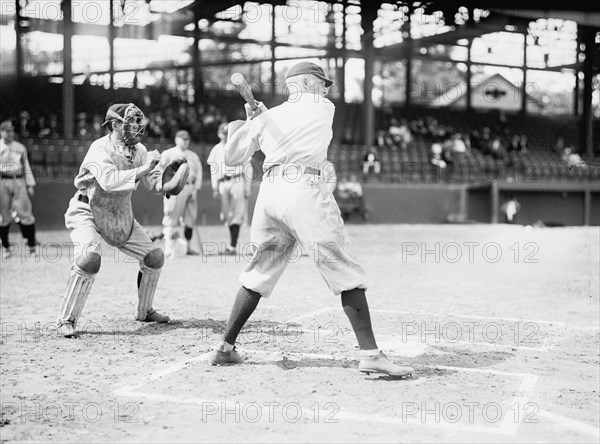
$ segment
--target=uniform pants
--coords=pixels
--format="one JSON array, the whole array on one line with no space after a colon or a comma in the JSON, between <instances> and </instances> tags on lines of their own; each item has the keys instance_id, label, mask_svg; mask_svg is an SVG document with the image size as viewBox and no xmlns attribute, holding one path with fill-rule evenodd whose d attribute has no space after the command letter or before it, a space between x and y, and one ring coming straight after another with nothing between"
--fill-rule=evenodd
<instances>
[{"instance_id":1,"label":"uniform pants","mask_svg":"<svg viewBox=\"0 0 600 444\"><path fill-rule=\"evenodd\" d=\"M245 216L247 209L245 192L246 194L246 184L243 176L238 176L226 181L221 181L219 184L219 193L221 197L221 219L227 226L236 225L242 225L245 220Z\"/></svg>"},{"instance_id":2,"label":"uniform pants","mask_svg":"<svg viewBox=\"0 0 600 444\"><path fill-rule=\"evenodd\" d=\"M10 225L12 218L12 214L13 208L16 212L20 223L24 225L31 225L35 223L35 219L32 212L32 206L24 179L0 178L0 226L6 226Z\"/></svg>"},{"instance_id":3,"label":"uniform pants","mask_svg":"<svg viewBox=\"0 0 600 444\"><path fill-rule=\"evenodd\" d=\"M298 261L302 253L297 244L313 259L320 273L331 290L336 295L355 288L366 288L364 272L352 253L350 240L341 217L339 208L333 196L319 176L304 174L296 178L274 173L262 181L252 220L251 233L251 243L256 247L252 258L241 274L240 279L243 286L259 293L264 297L268 297L290 262Z\"/></svg>"},{"instance_id":4,"label":"uniform pants","mask_svg":"<svg viewBox=\"0 0 600 444\"><path fill-rule=\"evenodd\" d=\"M164 205L164 216L162 221L163 227L179 227L182 220L185 227L192 227L195 225L197 213L197 197L196 199L197 190L193 184L187 184L179 194L175 196L171 196L167 200L166 196L163 201Z\"/></svg>"}]
</instances>

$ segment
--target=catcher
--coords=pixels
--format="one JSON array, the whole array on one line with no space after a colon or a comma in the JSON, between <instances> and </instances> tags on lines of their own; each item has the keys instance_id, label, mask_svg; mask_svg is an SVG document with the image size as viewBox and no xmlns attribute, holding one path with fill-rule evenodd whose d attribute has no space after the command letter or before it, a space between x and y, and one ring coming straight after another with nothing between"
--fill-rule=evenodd
<instances>
[{"instance_id":1,"label":"catcher","mask_svg":"<svg viewBox=\"0 0 600 444\"><path fill-rule=\"evenodd\" d=\"M140 321L166 323L170 317L158 313L152 307L153 300L164 259L162 250L153 243L147 233L134 218L132 209L131 196L140 181L150 190L168 196L178 194L185 184L189 171L185 158L174 159L170 163L155 150L148 152L140 141L144 131L144 115L138 107L130 103L112 105L107 111L104 125L108 126L109 134L92 143L74 180L74 184L78 190L70 201L65 217L65 222L74 245L74 261L57 321L59 333L66 337L74 336L76 325L101 264L100 242L103 238L107 243L139 261L140 269L137 280L138 290L138 304L135 318Z\"/></svg>"}]
</instances>

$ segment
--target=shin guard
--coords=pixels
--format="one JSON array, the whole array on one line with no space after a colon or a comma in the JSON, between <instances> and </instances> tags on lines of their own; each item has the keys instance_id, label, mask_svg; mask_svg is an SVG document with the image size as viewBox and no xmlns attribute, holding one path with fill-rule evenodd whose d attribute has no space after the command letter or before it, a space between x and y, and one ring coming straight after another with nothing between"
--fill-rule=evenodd
<instances>
[{"instance_id":1,"label":"shin guard","mask_svg":"<svg viewBox=\"0 0 600 444\"><path fill-rule=\"evenodd\" d=\"M152 311L152 305L158 282L161 272L160 268L156 269L143 266L140 271L141 275L141 279L139 280L138 293L138 305L136 317L136 320L144 321Z\"/></svg>"},{"instance_id":2,"label":"shin guard","mask_svg":"<svg viewBox=\"0 0 600 444\"><path fill-rule=\"evenodd\" d=\"M84 271L76 265L73 265L64 297L58 316L57 321L58 327L66 323L72 323L74 327L78 319L81 314L95 278L96 273L89 273Z\"/></svg>"}]
</instances>

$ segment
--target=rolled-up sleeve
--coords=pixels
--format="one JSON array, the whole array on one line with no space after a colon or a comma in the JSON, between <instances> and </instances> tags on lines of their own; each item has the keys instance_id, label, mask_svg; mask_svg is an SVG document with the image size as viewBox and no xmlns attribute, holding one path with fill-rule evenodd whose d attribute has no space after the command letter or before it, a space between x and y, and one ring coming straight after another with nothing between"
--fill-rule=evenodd
<instances>
[{"instance_id":1,"label":"rolled-up sleeve","mask_svg":"<svg viewBox=\"0 0 600 444\"><path fill-rule=\"evenodd\" d=\"M82 164L82 169L88 172L97 182L102 189L109 192L124 191L131 191L136 189L136 177L141 167L125 170L118 170L116 166L101 147L92 146L86 156Z\"/></svg>"}]
</instances>

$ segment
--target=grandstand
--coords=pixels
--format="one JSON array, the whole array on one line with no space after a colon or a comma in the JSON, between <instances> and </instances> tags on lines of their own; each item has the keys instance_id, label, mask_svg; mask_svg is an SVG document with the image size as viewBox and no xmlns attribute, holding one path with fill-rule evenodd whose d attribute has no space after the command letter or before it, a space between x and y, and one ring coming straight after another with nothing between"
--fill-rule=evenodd
<instances>
[{"instance_id":1,"label":"grandstand","mask_svg":"<svg viewBox=\"0 0 600 444\"><path fill-rule=\"evenodd\" d=\"M416 3L341 1L287 3L283 1L250 2L188 1L108 1L99 21L92 21L80 4L62 0L58 15L41 1L3 2L0 24L4 35L14 35L15 49L3 47L1 119L13 119L41 184L69 184L92 139L101 130L97 125L108 105L117 101L134 101L143 108L149 121L145 144L151 149L166 149L178 128L189 129L202 160L206 159L220 121L239 118L243 101L226 81L232 71L240 71L252 80L256 95L270 107L285 100L282 78L287 66L300 58L319 61L338 82L333 98L337 109L329 155L340 177L362 172L364 154L375 145L382 171L364 176L367 197L378 209L374 222L445 222L458 214L458 220L499 221L498 205L508 193L534 201L535 193L551 193L555 221L566 224L599 224L600 148L600 104L597 99L600 15L582 1L549 12L521 9L516 2L502 3L487 0L420 4ZM386 211L390 188L412 201L435 189L435 202L457 201L434 214L425 210L410 221L399 213ZM403 120L411 134L410 143L378 143L377 133L385 139L392 119ZM466 152L455 155L449 141L457 133L466 143ZM444 168L432 163L432 144L443 146ZM527 137L526 149L508 149L512 136ZM81 45L99 40L97 58L81 50ZM537 209L525 223L544 220L547 209ZM582 161L570 163L563 151L568 146ZM40 50L40 39L62 43ZM478 139L482 131L491 133L490 141ZM551 80L531 82L544 74ZM401 197L390 206L402 207ZM461 95L451 94L453 88L461 88ZM578 216L569 215L575 205Z\"/></svg>"}]
</instances>

